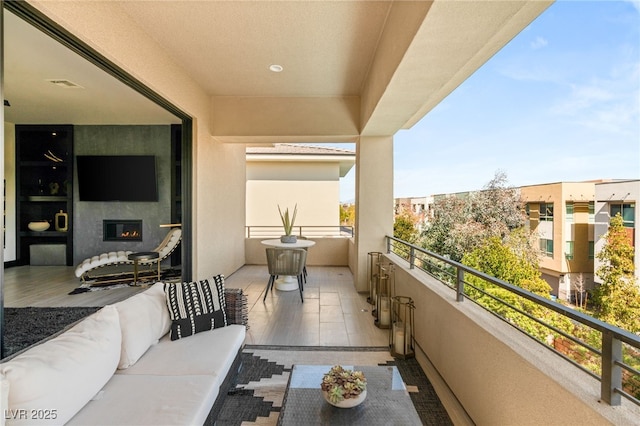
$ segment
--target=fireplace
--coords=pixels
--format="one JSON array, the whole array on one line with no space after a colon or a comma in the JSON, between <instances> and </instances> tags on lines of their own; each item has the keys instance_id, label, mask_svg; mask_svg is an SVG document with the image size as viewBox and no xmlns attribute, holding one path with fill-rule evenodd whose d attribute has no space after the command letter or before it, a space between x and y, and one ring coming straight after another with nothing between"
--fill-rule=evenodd
<instances>
[{"instance_id":1,"label":"fireplace","mask_svg":"<svg viewBox=\"0 0 640 426\"><path fill-rule=\"evenodd\" d=\"M142 241L142 220L103 220L103 241Z\"/></svg>"}]
</instances>

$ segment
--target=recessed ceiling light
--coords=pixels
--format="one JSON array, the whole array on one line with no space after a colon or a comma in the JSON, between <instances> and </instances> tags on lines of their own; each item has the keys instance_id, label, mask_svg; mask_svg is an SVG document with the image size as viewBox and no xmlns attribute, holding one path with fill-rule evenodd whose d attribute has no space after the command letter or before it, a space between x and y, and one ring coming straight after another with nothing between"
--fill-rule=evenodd
<instances>
[{"instance_id":1,"label":"recessed ceiling light","mask_svg":"<svg viewBox=\"0 0 640 426\"><path fill-rule=\"evenodd\" d=\"M275 64L273 64L269 66L269 69L270 71L278 73L283 71L283 67L281 65Z\"/></svg>"}]
</instances>

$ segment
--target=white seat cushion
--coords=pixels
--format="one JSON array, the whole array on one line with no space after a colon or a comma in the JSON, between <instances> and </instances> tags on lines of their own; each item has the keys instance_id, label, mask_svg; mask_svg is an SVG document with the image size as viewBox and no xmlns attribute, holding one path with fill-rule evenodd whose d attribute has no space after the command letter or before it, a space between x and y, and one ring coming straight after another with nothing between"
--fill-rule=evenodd
<instances>
[{"instance_id":1,"label":"white seat cushion","mask_svg":"<svg viewBox=\"0 0 640 426\"><path fill-rule=\"evenodd\" d=\"M166 302L163 283L156 283L145 291L113 305L118 311L122 336L122 344L120 360L118 368L123 369L135 364L151 345L157 343L160 338L168 333L171 323Z\"/></svg>"},{"instance_id":2,"label":"white seat cushion","mask_svg":"<svg viewBox=\"0 0 640 426\"><path fill-rule=\"evenodd\" d=\"M102 392L85 406L67 425L80 425L84 426L99 425L117 426L122 425L150 426L169 425L183 426L190 425L203 425L219 392L219 384L216 378L209 376L164 376L122 375L116 374L104 387Z\"/></svg>"},{"instance_id":3,"label":"white seat cushion","mask_svg":"<svg viewBox=\"0 0 640 426\"><path fill-rule=\"evenodd\" d=\"M224 380L238 352L242 346L245 338L245 326L239 325L231 325L224 327L199 333L187 338L171 341L169 335L165 335L158 344L151 346L142 358L136 363L125 370L118 370L117 375L208 375L220 376Z\"/></svg>"},{"instance_id":4,"label":"white seat cushion","mask_svg":"<svg viewBox=\"0 0 640 426\"><path fill-rule=\"evenodd\" d=\"M40 425L63 424L74 416L105 384L112 376L117 367L120 357L121 335L117 310L112 307L106 307L86 318L65 332L54 338L28 350L5 363L0 364L0 371L10 383L8 402L8 410L24 410L27 418L11 419L10 424L36 424ZM55 416L51 416L47 419L30 419L30 414L39 410L55 410Z\"/></svg>"}]
</instances>

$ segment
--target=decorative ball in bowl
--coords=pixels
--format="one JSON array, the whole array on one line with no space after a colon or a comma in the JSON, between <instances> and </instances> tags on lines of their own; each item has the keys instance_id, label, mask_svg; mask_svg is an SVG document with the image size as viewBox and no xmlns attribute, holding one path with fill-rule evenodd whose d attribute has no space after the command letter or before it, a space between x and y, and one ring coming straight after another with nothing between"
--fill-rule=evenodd
<instances>
[{"instance_id":1,"label":"decorative ball in bowl","mask_svg":"<svg viewBox=\"0 0 640 426\"><path fill-rule=\"evenodd\" d=\"M28 229L35 232L40 232L45 231L49 229L50 225L48 222L43 220L44 221L37 221L29 222L28 225Z\"/></svg>"},{"instance_id":2,"label":"decorative ball in bowl","mask_svg":"<svg viewBox=\"0 0 640 426\"><path fill-rule=\"evenodd\" d=\"M331 405L341 408L352 408L362 403L366 397L366 379L363 372L346 369L339 365L335 365L323 377L321 385L322 392L325 399Z\"/></svg>"}]
</instances>

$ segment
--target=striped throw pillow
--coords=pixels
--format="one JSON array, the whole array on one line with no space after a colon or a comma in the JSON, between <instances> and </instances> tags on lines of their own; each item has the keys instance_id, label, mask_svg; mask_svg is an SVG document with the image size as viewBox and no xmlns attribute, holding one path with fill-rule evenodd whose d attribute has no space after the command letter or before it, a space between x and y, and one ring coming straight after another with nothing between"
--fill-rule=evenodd
<instances>
[{"instance_id":1,"label":"striped throw pillow","mask_svg":"<svg viewBox=\"0 0 640 426\"><path fill-rule=\"evenodd\" d=\"M205 280L172 284L167 283L164 288L171 321L170 336L172 341L201 332L227 326L225 295L223 275L217 275Z\"/></svg>"}]
</instances>

